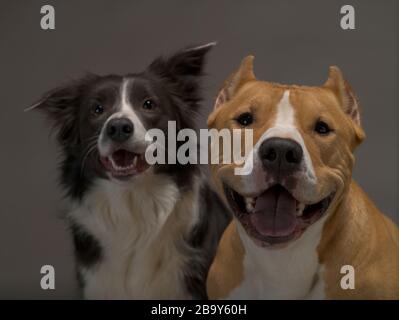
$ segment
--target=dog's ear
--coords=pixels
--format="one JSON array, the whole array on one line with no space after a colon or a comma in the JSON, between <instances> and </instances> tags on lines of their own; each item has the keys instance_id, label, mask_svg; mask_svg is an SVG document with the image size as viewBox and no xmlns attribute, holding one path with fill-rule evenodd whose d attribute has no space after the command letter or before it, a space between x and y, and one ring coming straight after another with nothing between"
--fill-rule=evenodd
<instances>
[{"instance_id":1,"label":"dog's ear","mask_svg":"<svg viewBox=\"0 0 399 320\"><path fill-rule=\"evenodd\" d=\"M340 69L336 66L331 66L329 69L329 75L327 80L323 86L333 91L342 107L343 110L352 121L354 125L355 133L358 144L366 137L361 125L360 110L359 100L353 90L349 84L345 79Z\"/></svg>"},{"instance_id":2,"label":"dog's ear","mask_svg":"<svg viewBox=\"0 0 399 320\"><path fill-rule=\"evenodd\" d=\"M213 42L201 46L191 47L181 50L169 57L159 57L156 59L149 65L148 69L153 72L162 76L175 80L179 80L179 78L182 78L202 75L203 68L204 64L205 56L209 50L217 44Z\"/></svg>"},{"instance_id":3,"label":"dog's ear","mask_svg":"<svg viewBox=\"0 0 399 320\"><path fill-rule=\"evenodd\" d=\"M182 99L191 104L195 105L200 100L198 76L202 76L205 62L205 56L217 43L213 42L204 45L183 49L169 57L159 57L152 62L147 69L148 72L155 74L173 83L177 92Z\"/></svg>"},{"instance_id":4,"label":"dog's ear","mask_svg":"<svg viewBox=\"0 0 399 320\"><path fill-rule=\"evenodd\" d=\"M88 76L83 79L78 81L73 81L50 91L44 94L40 100L24 111L37 110L45 113L56 131L56 136L59 143L64 146L70 146L74 145L79 141L78 124L77 113L78 115L78 109L82 88L87 81L93 77Z\"/></svg>"},{"instance_id":5,"label":"dog's ear","mask_svg":"<svg viewBox=\"0 0 399 320\"><path fill-rule=\"evenodd\" d=\"M208 118L208 125L210 126L213 122L217 114L220 107L221 106L232 99L232 98L242 85L249 81L256 80L253 70L253 64L254 56L250 55L243 59L239 68L239 69L229 76L225 81L223 85L216 98L213 111Z\"/></svg>"}]
</instances>

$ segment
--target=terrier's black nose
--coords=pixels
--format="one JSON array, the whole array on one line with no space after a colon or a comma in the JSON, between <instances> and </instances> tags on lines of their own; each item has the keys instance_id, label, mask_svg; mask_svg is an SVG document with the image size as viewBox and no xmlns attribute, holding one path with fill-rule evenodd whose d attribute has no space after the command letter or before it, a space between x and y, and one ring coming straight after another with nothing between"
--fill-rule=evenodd
<instances>
[{"instance_id":1,"label":"terrier's black nose","mask_svg":"<svg viewBox=\"0 0 399 320\"><path fill-rule=\"evenodd\" d=\"M128 119L126 118L114 118L109 121L107 125L106 132L109 138L114 141L117 142L123 142L130 138L132 136L134 129L133 123Z\"/></svg>"},{"instance_id":2,"label":"terrier's black nose","mask_svg":"<svg viewBox=\"0 0 399 320\"><path fill-rule=\"evenodd\" d=\"M270 172L279 176L284 175L290 174L300 169L300 165L302 161L303 157L303 152L302 147L295 141L290 139L282 138L270 138L264 141L261 145L259 149L259 156L262 162L264 169Z\"/></svg>"}]
</instances>

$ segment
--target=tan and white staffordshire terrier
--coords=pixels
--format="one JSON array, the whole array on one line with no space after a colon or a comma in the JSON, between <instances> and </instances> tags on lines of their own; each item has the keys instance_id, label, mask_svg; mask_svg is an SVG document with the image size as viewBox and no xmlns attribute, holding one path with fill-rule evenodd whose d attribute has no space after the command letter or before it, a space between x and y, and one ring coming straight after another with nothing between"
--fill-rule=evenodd
<instances>
[{"instance_id":1,"label":"tan and white staffordshire terrier","mask_svg":"<svg viewBox=\"0 0 399 320\"><path fill-rule=\"evenodd\" d=\"M365 137L360 121L359 107L357 98L337 67L330 67L328 81L321 87L276 84L257 80L253 72L253 55L243 59L240 69L227 79L216 101L215 108L208 120L209 127L220 130L226 128L230 130L244 128L253 130L254 146L246 158L244 169L251 161L254 167L245 175L234 175L235 164L216 164L211 166L212 175L219 193L230 206L235 217L223 235L213 264L208 275L207 288L210 299L399 299L399 231L392 221L382 214L351 177L354 160L353 151ZM354 289L341 287L342 272L346 267L354 272Z\"/></svg>"}]
</instances>

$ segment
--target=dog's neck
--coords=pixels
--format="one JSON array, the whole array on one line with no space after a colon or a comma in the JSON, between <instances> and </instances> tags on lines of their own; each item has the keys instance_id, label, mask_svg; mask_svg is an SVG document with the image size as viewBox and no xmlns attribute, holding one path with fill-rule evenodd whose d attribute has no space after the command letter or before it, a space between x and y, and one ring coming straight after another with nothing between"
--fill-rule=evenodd
<instances>
[{"instance_id":1,"label":"dog's neck","mask_svg":"<svg viewBox=\"0 0 399 320\"><path fill-rule=\"evenodd\" d=\"M352 180L343 192L343 196L336 209L326 222L322 238L319 247L320 263L326 263L334 257L336 263L342 265L347 263L347 261L352 261L355 256L358 257L361 253L359 248L365 248L364 243L367 243L371 236L375 234L375 222L372 220L378 210L369 200L357 183Z\"/></svg>"},{"instance_id":2,"label":"dog's neck","mask_svg":"<svg viewBox=\"0 0 399 320\"><path fill-rule=\"evenodd\" d=\"M244 287L248 287L248 291L242 289L238 292L232 292L232 297L240 299L302 299L311 297L318 298L319 293L322 292L319 281L320 268L317 251L326 217L324 217L312 226L298 239L284 248L269 248L261 247L254 243L249 237L238 222L237 227L245 251L244 262Z\"/></svg>"}]
</instances>

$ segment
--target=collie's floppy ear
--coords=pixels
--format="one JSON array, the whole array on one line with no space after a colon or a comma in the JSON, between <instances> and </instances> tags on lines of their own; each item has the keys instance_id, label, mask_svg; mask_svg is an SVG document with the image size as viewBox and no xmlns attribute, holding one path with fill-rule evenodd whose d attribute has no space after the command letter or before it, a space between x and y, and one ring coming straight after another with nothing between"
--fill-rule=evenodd
<instances>
[{"instance_id":1,"label":"collie's floppy ear","mask_svg":"<svg viewBox=\"0 0 399 320\"><path fill-rule=\"evenodd\" d=\"M169 57L159 57L152 62L146 70L150 72L167 79L177 86L177 94L186 101L194 104L200 100L199 92L199 82L197 77L202 75L205 61L205 56L216 43L212 42L201 46L191 47L181 50Z\"/></svg>"},{"instance_id":2,"label":"collie's floppy ear","mask_svg":"<svg viewBox=\"0 0 399 320\"><path fill-rule=\"evenodd\" d=\"M81 93L84 89L87 82L95 77L91 75L89 75L78 81L72 81L62 86L56 88L44 94L40 100L24 111L37 110L44 112L52 124L57 133L56 137L59 143L66 146L71 145L79 141L78 125L77 112L80 101Z\"/></svg>"},{"instance_id":3,"label":"collie's floppy ear","mask_svg":"<svg viewBox=\"0 0 399 320\"><path fill-rule=\"evenodd\" d=\"M361 124L360 111L360 107L358 99L355 94L349 83L345 80L343 75L340 69L336 66L331 66L329 69L329 75L327 80L323 86L333 91L340 103L343 110L352 121L354 125L354 127L357 143L359 143L365 138L365 134Z\"/></svg>"},{"instance_id":4,"label":"collie's floppy ear","mask_svg":"<svg viewBox=\"0 0 399 320\"><path fill-rule=\"evenodd\" d=\"M234 95L239 89L242 85L249 81L256 80L253 70L253 64L254 56L250 55L243 59L239 68L239 69L229 76L225 81L223 85L216 98L213 111L208 118L208 125L210 126L214 121L218 112L220 106L231 100Z\"/></svg>"}]
</instances>

